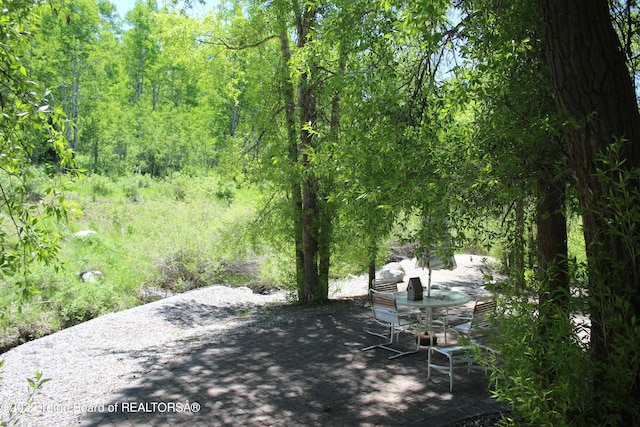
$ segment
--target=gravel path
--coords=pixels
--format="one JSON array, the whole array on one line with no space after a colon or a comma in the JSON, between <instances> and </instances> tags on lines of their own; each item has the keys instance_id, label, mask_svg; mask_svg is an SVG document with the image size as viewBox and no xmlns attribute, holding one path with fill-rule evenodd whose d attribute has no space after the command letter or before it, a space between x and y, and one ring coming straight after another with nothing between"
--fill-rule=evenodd
<instances>
[{"instance_id":1,"label":"gravel path","mask_svg":"<svg viewBox=\"0 0 640 427\"><path fill-rule=\"evenodd\" d=\"M74 424L89 409L103 403L105 397L120 390L144 374L168 364L177 358L224 339L225 333L280 321L276 316L268 319L262 318L263 308L286 303L286 294L254 295L249 289L211 286L182 294L117 313L112 313L19 346L2 355L5 361L0 382L0 421L8 421L7 411L10 404L15 404L20 409L24 409L29 389L25 378L32 378L36 370L51 380L45 384L37 396L34 404L28 407L29 413L19 417L20 425L64 426ZM481 256L456 255L457 268L452 271L433 271L432 283L442 283L472 294L482 291ZM331 298L339 298L367 294L367 278L363 275L332 283ZM407 260L401 263L406 272L405 278L417 276L426 284L426 271L415 267L415 261Z\"/></svg>"}]
</instances>

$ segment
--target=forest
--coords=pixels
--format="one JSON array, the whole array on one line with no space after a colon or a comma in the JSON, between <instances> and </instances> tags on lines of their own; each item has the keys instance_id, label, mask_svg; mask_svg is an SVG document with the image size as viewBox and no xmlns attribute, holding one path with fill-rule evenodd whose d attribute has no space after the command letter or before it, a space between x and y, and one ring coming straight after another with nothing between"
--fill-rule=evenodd
<instances>
[{"instance_id":1,"label":"forest","mask_svg":"<svg viewBox=\"0 0 640 427\"><path fill-rule=\"evenodd\" d=\"M105 218L118 234L152 233L170 217L192 229L191 241L203 246L167 251L203 275L220 272L239 259L275 259L268 281L292 289L293 299L304 306L328 301L328 280L347 272L369 271L370 278L387 258L390 246L415 245L418 252L471 250L498 256L509 279L501 285L501 362L492 375L496 397L512 404L531 425L640 425L640 265L640 216L639 11L636 0L423 0L321 0L221 1L201 16L190 12L193 2L140 0L122 17L108 0L17 0L2 3L0 45L0 142L0 230L3 320L7 325L12 314L62 287L45 278L65 269L59 255L82 258L65 244L65 235L78 230L82 210L97 216L82 225L91 228ZM130 258L121 246L107 247L100 237L75 244ZM202 266L194 256L215 245L216 266ZM66 314L78 290L69 290L60 310ZM137 276L126 287L133 294L145 279ZM575 314L587 316L589 324L575 324ZM99 313L70 316L79 320ZM132 278L135 267L122 270ZM579 339L586 329L589 341Z\"/></svg>"}]
</instances>

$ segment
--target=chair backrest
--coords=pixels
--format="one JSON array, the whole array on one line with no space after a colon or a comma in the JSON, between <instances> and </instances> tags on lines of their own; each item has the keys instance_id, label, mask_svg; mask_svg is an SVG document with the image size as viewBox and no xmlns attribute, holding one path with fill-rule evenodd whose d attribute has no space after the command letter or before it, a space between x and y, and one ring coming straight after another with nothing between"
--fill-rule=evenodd
<instances>
[{"instance_id":1,"label":"chair backrest","mask_svg":"<svg viewBox=\"0 0 640 427\"><path fill-rule=\"evenodd\" d=\"M374 289L370 289L369 293L374 319L380 322L398 324L399 320L396 301L393 296L377 291Z\"/></svg>"},{"instance_id":2,"label":"chair backrest","mask_svg":"<svg viewBox=\"0 0 640 427\"><path fill-rule=\"evenodd\" d=\"M491 327L491 318L495 313L497 306L496 300L490 300L488 301L477 301L473 310L472 327L474 330L479 328L484 329Z\"/></svg>"},{"instance_id":3,"label":"chair backrest","mask_svg":"<svg viewBox=\"0 0 640 427\"><path fill-rule=\"evenodd\" d=\"M398 292L398 286L397 282L376 284L375 280L372 284L372 289L373 289L378 292Z\"/></svg>"}]
</instances>

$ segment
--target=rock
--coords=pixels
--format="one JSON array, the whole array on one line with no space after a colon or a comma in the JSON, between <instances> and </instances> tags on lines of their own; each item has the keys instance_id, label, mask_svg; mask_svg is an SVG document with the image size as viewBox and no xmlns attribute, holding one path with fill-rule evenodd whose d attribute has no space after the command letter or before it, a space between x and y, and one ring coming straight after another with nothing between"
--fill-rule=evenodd
<instances>
[{"instance_id":1,"label":"rock","mask_svg":"<svg viewBox=\"0 0 640 427\"><path fill-rule=\"evenodd\" d=\"M165 298L170 297L175 295L175 293L167 289L160 288L150 286L152 287L142 287L139 292L139 298L144 304L160 300Z\"/></svg>"},{"instance_id":2,"label":"rock","mask_svg":"<svg viewBox=\"0 0 640 427\"><path fill-rule=\"evenodd\" d=\"M399 282L403 281L405 273L404 269L400 263L389 263L382 267L383 268L376 273L376 280L380 281L383 283L388 283Z\"/></svg>"},{"instance_id":3,"label":"rock","mask_svg":"<svg viewBox=\"0 0 640 427\"><path fill-rule=\"evenodd\" d=\"M381 270L380 274L380 278L385 279L391 279L399 281L403 281L405 272L401 270L390 269L392 270Z\"/></svg>"},{"instance_id":4,"label":"rock","mask_svg":"<svg viewBox=\"0 0 640 427\"><path fill-rule=\"evenodd\" d=\"M404 267L403 267L401 262L392 262L384 265L381 270L399 270L403 272L404 274L405 270Z\"/></svg>"},{"instance_id":5,"label":"rock","mask_svg":"<svg viewBox=\"0 0 640 427\"><path fill-rule=\"evenodd\" d=\"M253 293L265 295L272 293L276 290L268 281L264 280L254 280L245 284L245 286L253 291Z\"/></svg>"},{"instance_id":6,"label":"rock","mask_svg":"<svg viewBox=\"0 0 640 427\"><path fill-rule=\"evenodd\" d=\"M99 279L102 279L103 275L104 274L100 271L96 270L90 270L92 271L81 272L80 275L81 280L86 283L94 283L98 282Z\"/></svg>"},{"instance_id":7,"label":"rock","mask_svg":"<svg viewBox=\"0 0 640 427\"><path fill-rule=\"evenodd\" d=\"M83 230L75 233L74 236L80 238L86 237L94 235L97 235L97 232L93 230Z\"/></svg>"}]
</instances>

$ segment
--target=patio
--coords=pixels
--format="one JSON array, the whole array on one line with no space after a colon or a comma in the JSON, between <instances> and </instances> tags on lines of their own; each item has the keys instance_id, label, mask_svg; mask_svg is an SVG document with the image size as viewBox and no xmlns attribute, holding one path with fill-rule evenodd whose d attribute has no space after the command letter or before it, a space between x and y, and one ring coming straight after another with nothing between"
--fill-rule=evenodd
<instances>
[{"instance_id":1,"label":"patio","mask_svg":"<svg viewBox=\"0 0 640 427\"><path fill-rule=\"evenodd\" d=\"M362 348L375 342L379 338L366 334L365 329L375 328L365 297L353 297L318 308L285 307L287 313L281 322L270 316L268 307L254 326L241 335L235 335L169 363L164 369L153 371L111 396L106 396L104 407L86 415L80 425L165 425L214 426L234 425L257 426L328 425L363 426L412 425L446 426L473 416L504 410L504 406L495 402L490 396L487 379L482 372L457 373L456 387L451 394L446 373L435 373L431 382L427 380L427 348L423 347L420 352L389 361L385 351L362 352Z\"/></svg>"}]
</instances>

